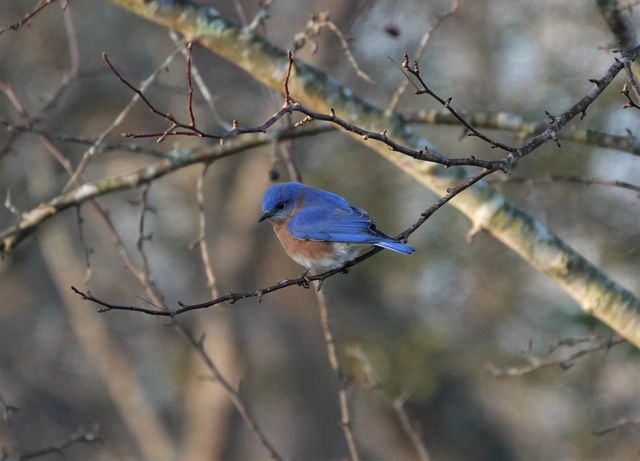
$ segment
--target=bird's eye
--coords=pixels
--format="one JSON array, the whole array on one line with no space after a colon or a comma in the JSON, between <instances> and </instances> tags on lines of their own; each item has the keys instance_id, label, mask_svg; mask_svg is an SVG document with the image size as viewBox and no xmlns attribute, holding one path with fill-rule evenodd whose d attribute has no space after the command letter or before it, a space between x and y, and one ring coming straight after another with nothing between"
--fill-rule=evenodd
<instances>
[{"instance_id":1,"label":"bird's eye","mask_svg":"<svg viewBox=\"0 0 640 461\"><path fill-rule=\"evenodd\" d=\"M285 208L285 204L281 202L277 204L276 207L279 210L283 210Z\"/></svg>"}]
</instances>

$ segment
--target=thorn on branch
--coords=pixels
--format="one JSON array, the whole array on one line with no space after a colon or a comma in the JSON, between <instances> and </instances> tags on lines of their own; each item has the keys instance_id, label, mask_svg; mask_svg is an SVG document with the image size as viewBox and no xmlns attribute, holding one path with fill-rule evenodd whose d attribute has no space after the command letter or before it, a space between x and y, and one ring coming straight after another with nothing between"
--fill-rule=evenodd
<instances>
[{"instance_id":1,"label":"thorn on branch","mask_svg":"<svg viewBox=\"0 0 640 461\"><path fill-rule=\"evenodd\" d=\"M555 123L557 119L556 116L552 115L551 113L546 110L544 112L546 116L550 119L551 123Z\"/></svg>"}]
</instances>

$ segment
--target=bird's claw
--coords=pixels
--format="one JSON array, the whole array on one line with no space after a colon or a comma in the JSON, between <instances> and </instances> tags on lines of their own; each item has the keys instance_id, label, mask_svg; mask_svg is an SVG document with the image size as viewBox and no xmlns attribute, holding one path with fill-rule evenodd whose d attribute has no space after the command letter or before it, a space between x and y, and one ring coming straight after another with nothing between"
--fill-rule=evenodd
<instances>
[{"instance_id":1,"label":"bird's claw","mask_svg":"<svg viewBox=\"0 0 640 461\"><path fill-rule=\"evenodd\" d=\"M311 280L308 276L310 269L307 269L300 275L301 281L299 285L307 289L309 288L311 284Z\"/></svg>"}]
</instances>

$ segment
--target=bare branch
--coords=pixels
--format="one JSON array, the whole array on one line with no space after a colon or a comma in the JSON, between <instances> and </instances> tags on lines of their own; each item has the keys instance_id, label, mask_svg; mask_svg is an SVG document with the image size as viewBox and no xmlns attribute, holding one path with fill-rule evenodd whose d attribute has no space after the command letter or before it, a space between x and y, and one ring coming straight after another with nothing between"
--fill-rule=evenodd
<instances>
[{"instance_id":1,"label":"bare branch","mask_svg":"<svg viewBox=\"0 0 640 461\"><path fill-rule=\"evenodd\" d=\"M324 295L321 289L321 281L316 281L315 283L318 306L323 334L327 350L327 354L331 368L335 372L338 382L339 409L341 418L340 423L349 451L351 461L359 461L359 456L352 428L348 397L347 381L338 357L336 344Z\"/></svg>"},{"instance_id":2,"label":"bare branch","mask_svg":"<svg viewBox=\"0 0 640 461\"><path fill-rule=\"evenodd\" d=\"M539 370L545 368L557 366L564 370L571 368L576 360L591 353L602 350L607 351L611 348L626 341L623 338L612 336L607 338L595 337L587 338L587 340L561 340L555 345L551 347L548 355L544 357L538 357L532 354L531 347L531 342L525 355L528 365L517 367L499 367L489 361L485 366L495 377L519 377ZM577 345L584 345L583 348L562 357L553 356L554 352L561 348L567 348L576 346Z\"/></svg>"},{"instance_id":3,"label":"bare branch","mask_svg":"<svg viewBox=\"0 0 640 461\"><path fill-rule=\"evenodd\" d=\"M451 7L444 15L436 16L435 21L430 27L422 36L416 49L413 54L415 60L419 61L420 60L430 38L432 33L437 29L444 20L458 11L461 6L461 0L453 0ZM406 90L411 81L407 79L404 79L395 91L387 107L384 112L384 116L389 116L394 113L400 101L400 99Z\"/></svg>"},{"instance_id":4,"label":"bare branch","mask_svg":"<svg viewBox=\"0 0 640 461\"><path fill-rule=\"evenodd\" d=\"M339 41L344 52L349 62L360 78L371 84L375 83L371 77L361 69L354 56L349 45L349 40L338 27L330 18L330 11L325 11L318 13L314 13L311 17L303 31L294 36L294 41L293 48L295 53L302 48L309 40L312 44L312 53L317 52L317 44L314 39L318 35L323 28L327 28L332 31Z\"/></svg>"},{"instance_id":5,"label":"bare branch","mask_svg":"<svg viewBox=\"0 0 640 461\"><path fill-rule=\"evenodd\" d=\"M97 139L84 138L57 132L48 131L31 125L22 125L16 124L6 119L0 118L0 125L4 126L9 132L28 133L40 136L49 140L53 140L68 143L86 146L93 146L97 141ZM171 157L171 154L156 149L152 149L128 142L124 143L102 143L102 150L119 151L123 151L141 154L145 154L157 157L164 158Z\"/></svg>"},{"instance_id":6,"label":"bare branch","mask_svg":"<svg viewBox=\"0 0 640 461\"><path fill-rule=\"evenodd\" d=\"M548 122L537 122L525 120L518 114L507 112L478 112L462 113L466 120L471 124L479 128L514 132L518 138L523 140L528 137L543 132L548 126ZM626 135L619 135L595 130L578 128L574 126L567 126L557 134L556 138L560 140L621 150L636 155L640 155L640 140L628 129ZM441 125L459 125L458 121L448 110L419 110L419 111L403 113L398 115L405 123L416 124Z\"/></svg>"},{"instance_id":7,"label":"bare branch","mask_svg":"<svg viewBox=\"0 0 640 461\"><path fill-rule=\"evenodd\" d=\"M535 150L543 144L552 139L557 139L558 134L566 125L570 121L578 115L585 116L588 108L624 67L626 62L634 59L640 51L640 47L637 47L627 52L623 52L621 60L616 58L614 62L600 79L592 79L593 86L586 95L564 113L553 117L547 128L541 133L531 138L519 147L516 151L509 154L506 160L513 166L521 159Z\"/></svg>"},{"instance_id":8,"label":"bare branch","mask_svg":"<svg viewBox=\"0 0 640 461\"><path fill-rule=\"evenodd\" d=\"M65 186L64 191L67 191L77 180L83 172L89 161L103 150L103 145L104 141L123 121L135 104L140 98L138 94L135 94L126 106L120 112L110 125L100 133L93 145L85 151L74 173ZM152 84L160 74L173 60L183 47L185 43L181 43L181 46L177 47L149 76L140 83L139 91L144 92L148 86Z\"/></svg>"},{"instance_id":9,"label":"bare branch","mask_svg":"<svg viewBox=\"0 0 640 461\"><path fill-rule=\"evenodd\" d=\"M5 26L0 27L0 34L12 29L14 31L25 25L28 22L48 5L56 1L57 0L41 0L33 9L25 14L20 20Z\"/></svg>"},{"instance_id":10,"label":"bare branch","mask_svg":"<svg viewBox=\"0 0 640 461\"><path fill-rule=\"evenodd\" d=\"M256 298L261 299L264 295L292 286L300 286L308 288L311 281L323 281L356 265L380 252L382 248L374 248L339 268L327 271L323 273L310 276L303 276L293 279L287 279L268 287L245 292L227 293L212 300L198 304L189 305L179 302L180 308L173 311L164 311L131 305L117 305L98 299L89 292L84 292L74 287L70 287L75 293L87 300L103 307L98 312L104 312L114 310L121 310L138 312L153 315L173 317L189 311L202 309L226 302L233 304L238 301L249 298ZM405 239L426 222L429 217L453 198L492 172L488 169L477 175L469 178L457 186L450 189L448 193L424 211L416 222L395 238Z\"/></svg>"},{"instance_id":11,"label":"bare branch","mask_svg":"<svg viewBox=\"0 0 640 461\"><path fill-rule=\"evenodd\" d=\"M445 99L439 96L428 87L425 82L420 73L418 63L415 59L412 66L409 65L409 57L405 54L400 68L409 80L412 76L418 81L419 85L415 93L418 94L427 94L436 100L456 118L469 132L469 136L475 136L486 142L492 147L501 149L507 152L513 153L516 149L493 139L482 133L466 121L466 119L451 105L452 97Z\"/></svg>"}]
</instances>

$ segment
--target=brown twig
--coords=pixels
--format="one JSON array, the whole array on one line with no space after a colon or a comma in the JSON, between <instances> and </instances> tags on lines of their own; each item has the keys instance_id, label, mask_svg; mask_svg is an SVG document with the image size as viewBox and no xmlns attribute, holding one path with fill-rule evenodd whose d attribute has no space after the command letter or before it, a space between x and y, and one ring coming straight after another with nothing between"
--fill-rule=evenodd
<instances>
[{"instance_id":1,"label":"brown twig","mask_svg":"<svg viewBox=\"0 0 640 461\"><path fill-rule=\"evenodd\" d=\"M596 337L587 338L587 341L571 340L561 340L555 345L551 347L548 355L544 357L538 357L532 354L532 344L530 343L527 351L525 357L529 365L514 367L499 367L491 362L486 363L485 367L496 377L519 377L539 370L545 368L557 366L564 370L571 368L576 360L591 353L602 350L607 351L613 347L626 341L623 338L613 336L604 338ZM561 348L573 347L581 344L586 344L585 347L569 354L563 357L556 357L552 355L556 351Z\"/></svg>"},{"instance_id":2,"label":"brown twig","mask_svg":"<svg viewBox=\"0 0 640 461\"><path fill-rule=\"evenodd\" d=\"M419 160L427 161L441 164L448 167L465 165L479 167L494 170L505 169L505 162L481 160L474 157L462 158L446 158L433 154L426 148L419 151L403 146L389 138L385 132L378 133L363 129L337 116L332 110L330 114L322 114L311 110L299 103L293 101L289 88L289 80L294 63L293 53L288 52L288 68L283 83L284 101L280 109L269 117L263 124L255 127L240 127L236 121L232 124L232 128L224 133L218 134L208 134L193 126L180 122L169 113L164 113L151 103L136 87L126 80L118 70L112 65L107 56L103 52L103 57L116 77L139 96L151 111L171 122L171 126L164 131L139 134L124 133L124 136L134 138L157 138L158 143L170 136L196 136L221 140L248 133L265 132L286 114L296 112L306 115L305 119L294 126L298 126L311 120L319 120L331 122L346 130L359 135L366 139L373 139L385 143L393 150Z\"/></svg>"},{"instance_id":3,"label":"brown twig","mask_svg":"<svg viewBox=\"0 0 640 461\"><path fill-rule=\"evenodd\" d=\"M469 131L468 135L477 137L488 143L492 148L499 148L507 152L512 153L516 151L516 148L509 146L491 138L474 128L451 104L452 98L444 99L431 90L427 85L421 75L417 60L414 60L412 66L409 65L409 56L405 53L402 63L399 67L403 72L407 79L409 79L416 89L415 94L426 94L430 96L440 103L445 109L449 110L454 117ZM419 85L417 85L412 81L410 76L412 76L418 81Z\"/></svg>"},{"instance_id":4,"label":"brown twig","mask_svg":"<svg viewBox=\"0 0 640 461\"><path fill-rule=\"evenodd\" d=\"M0 27L0 34L12 29L14 31L25 25L28 22L48 5L56 1L57 0L42 0L30 11L25 14L21 19L13 23Z\"/></svg>"},{"instance_id":5,"label":"brown twig","mask_svg":"<svg viewBox=\"0 0 640 461\"><path fill-rule=\"evenodd\" d=\"M326 11L318 13L314 13L308 22L303 31L294 36L293 50L295 52L303 48L309 40L312 44L312 53L315 54L318 47L314 39L318 35L323 28L327 28L332 31L339 41L344 52L349 62L360 78L371 84L375 83L373 79L360 67L353 54L349 45L349 40L336 24L331 20L329 11Z\"/></svg>"},{"instance_id":6,"label":"brown twig","mask_svg":"<svg viewBox=\"0 0 640 461\"><path fill-rule=\"evenodd\" d=\"M332 110L330 114L322 114L311 110L293 100L290 94L289 85L289 80L294 63L293 52L288 52L288 68L283 82L284 102L280 109L269 117L263 124L255 127L241 128L235 120L231 129L221 134L207 134L197 128L178 121L170 113L164 113L158 109L137 89L120 74L110 62L106 54L102 54L109 67L122 82L139 96L152 112L170 121L172 124L166 131L140 134L124 134L128 137L137 138L155 137L159 143L169 136L183 135L188 136L197 136L223 140L235 136L248 133L265 132L286 114L293 112L301 113L306 116L302 123L307 119L326 121L337 125L348 131L359 135L366 139L372 139L382 142L395 151L419 160L427 161L441 164L448 167L466 165L495 170L506 168L504 161L490 161L478 159L474 157L462 158L446 158L433 154L426 148L419 151L403 146L389 138L385 132L378 133L363 129L337 116Z\"/></svg>"},{"instance_id":7,"label":"brown twig","mask_svg":"<svg viewBox=\"0 0 640 461\"><path fill-rule=\"evenodd\" d=\"M342 267L311 276L303 276L292 279L287 279L267 287L244 292L227 293L212 300L203 303L188 305L179 301L179 308L172 311L165 311L130 305L119 305L110 303L95 297L88 291L84 292L72 286L73 291L84 299L102 306L98 312L105 312L113 310L120 310L138 312L152 315L174 317L189 311L202 309L226 302L233 304L238 301L249 298L256 298L261 299L264 295L292 286L300 286L308 288L311 281L318 281L323 282L327 279L339 273L343 273L348 269L379 253L382 249L376 247L351 261L346 263ZM469 178L452 189L422 213L417 221L396 237L400 239L405 239L421 226L434 213L457 195L467 189L480 180L494 171L486 170Z\"/></svg>"},{"instance_id":8,"label":"brown twig","mask_svg":"<svg viewBox=\"0 0 640 461\"><path fill-rule=\"evenodd\" d=\"M139 134L125 133L124 136L132 138L153 137L157 137L157 143L161 143L166 137L178 134L188 136L196 136L206 138L221 139L223 136L208 134L202 131L195 126L195 122L192 118L190 123L183 123L179 121L171 114L167 112L163 112L156 108L143 93L126 79L122 75L113 65L109 59L107 53L103 51L102 58L106 63L109 68L120 81L135 93L149 109L153 113L171 122L172 125L158 136L158 133L151 133ZM191 97L189 97L189 105L190 117L193 117L191 106ZM175 128L183 129L185 131L176 132ZM187 73L190 82L190 69ZM190 58L187 63L190 64ZM192 94L192 88L189 93Z\"/></svg>"},{"instance_id":9,"label":"brown twig","mask_svg":"<svg viewBox=\"0 0 640 461\"><path fill-rule=\"evenodd\" d=\"M294 103L289 106L290 110L304 114L309 118L305 121L303 118L303 123L313 120L317 120L330 122L348 131L361 136L366 140L372 139L381 142L386 145L392 150L396 152L401 153L415 159L440 164L447 167L458 166L472 166L489 169L493 171L500 170L506 170L507 166L505 162L501 160L494 161L478 159L473 156L464 158L450 158L437 155L433 153L427 148L420 150L411 149L394 141L388 137L386 131L380 132L374 132L364 129L345 120L337 116L332 110L330 114L324 114L313 111L298 103Z\"/></svg>"},{"instance_id":10,"label":"brown twig","mask_svg":"<svg viewBox=\"0 0 640 461\"><path fill-rule=\"evenodd\" d=\"M187 59L186 72L188 87L188 104L189 122L189 126L194 127L196 123L193 111L193 90L191 74L192 62L192 51L193 43L189 42L187 45Z\"/></svg>"},{"instance_id":11,"label":"brown twig","mask_svg":"<svg viewBox=\"0 0 640 461\"><path fill-rule=\"evenodd\" d=\"M461 5L461 0L453 0L451 7L444 15L436 16L435 21L430 27L422 36L416 49L413 54L415 60L419 61L426 47L431 35L440 25L444 20L458 11ZM390 116L396 109L402 96L410 83L410 80L404 79L395 91L389 103L384 112L384 116Z\"/></svg>"},{"instance_id":12,"label":"brown twig","mask_svg":"<svg viewBox=\"0 0 640 461\"><path fill-rule=\"evenodd\" d=\"M220 126L227 130L231 129L231 125L223 120L216 108L213 96L212 96L211 92L205 83L196 65L192 61L189 66L190 70L189 71L197 87L209 108L214 121ZM169 35L173 42L179 47L181 43L181 40L177 33L170 31ZM190 53L186 48L182 48L181 52L185 58L185 61L188 62L190 58Z\"/></svg>"},{"instance_id":13,"label":"brown twig","mask_svg":"<svg viewBox=\"0 0 640 461\"><path fill-rule=\"evenodd\" d=\"M514 132L517 138L524 140L530 136L542 133L548 126L548 121L528 121L518 114L509 112L489 112L480 111L469 113L464 113L465 118L474 126L491 130ZM568 126L556 135L556 139L589 145L605 147L627 152L636 155L640 155L640 142L631 130L627 129L624 135L616 134L595 130ZM458 121L449 111L434 109L432 110L422 110L398 114L401 120L410 124L447 125L459 125Z\"/></svg>"},{"instance_id":14,"label":"brown twig","mask_svg":"<svg viewBox=\"0 0 640 461\"><path fill-rule=\"evenodd\" d=\"M559 115L551 116L549 125L543 132L530 138L513 152L508 155L506 159L510 166L514 166L519 160L528 155L534 151L543 144L550 140L557 140L558 133L574 118L580 114L583 119L586 114L587 109L612 81L624 67L626 61L631 61L636 58L640 50L640 45L628 51L623 52L620 59L616 58L614 62L600 79L589 79L593 85L586 95L566 111Z\"/></svg>"},{"instance_id":15,"label":"brown twig","mask_svg":"<svg viewBox=\"0 0 640 461\"><path fill-rule=\"evenodd\" d=\"M65 28L69 50L69 55L70 63L69 68L64 75L60 84L55 89L49 99L40 109L35 116L29 116L24 109L21 115L29 127L33 127L36 123L40 121L48 110L54 106L60 97L78 75L79 71L79 54L76 36L71 16L71 9L62 4ZM18 137L20 131L16 131L11 133L8 138L0 149L0 155L7 153Z\"/></svg>"}]
</instances>

